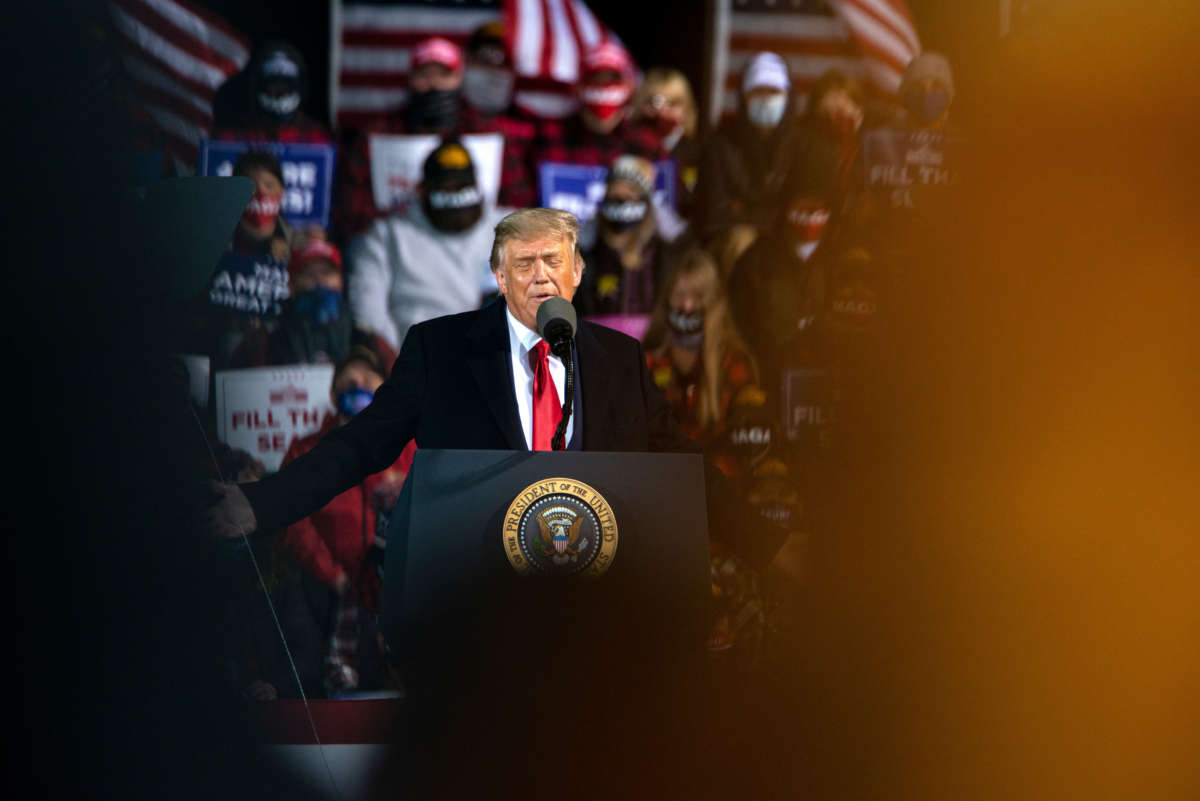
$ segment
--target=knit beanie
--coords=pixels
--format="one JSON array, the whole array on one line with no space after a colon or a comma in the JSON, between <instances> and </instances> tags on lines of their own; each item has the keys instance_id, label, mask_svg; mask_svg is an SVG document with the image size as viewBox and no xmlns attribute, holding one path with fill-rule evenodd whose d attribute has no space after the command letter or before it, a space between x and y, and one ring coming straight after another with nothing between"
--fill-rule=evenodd
<instances>
[{"instance_id":1,"label":"knit beanie","mask_svg":"<svg viewBox=\"0 0 1200 801\"><path fill-rule=\"evenodd\" d=\"M633 155L623 155L614 160L607 179L609 184L615 180L625 180L635 184L647 197L653 193L655 177L655 169L653 164L647 160Z\"/></svg>"}]
</instances>

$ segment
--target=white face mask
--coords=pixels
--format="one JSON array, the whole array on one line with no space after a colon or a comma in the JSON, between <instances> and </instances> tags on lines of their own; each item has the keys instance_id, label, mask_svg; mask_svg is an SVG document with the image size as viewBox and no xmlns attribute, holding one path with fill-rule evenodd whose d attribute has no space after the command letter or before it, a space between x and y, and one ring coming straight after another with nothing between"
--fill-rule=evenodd
<instances>
[{"instance_id":1,"label":"white face mask","mask_svg":"<svg viewBox=\"0 0 1200 801\"><path fill-rule=\"evenodd\" d=\"M265 93L259 93L258 98L261 108L272 114L279 116L286 116L292 113L299 107L301 98L299 92L294 92L283 95L275 96Z\"/></svg>"},{"instance_id":2,"label":"white face mask","mask_svg":"<svg viewBox=\"0 0 1200 801\"><path fill-rule=\"evenodd\" d=\"M747 115L751 122L761 127L770 128L777 126L782 119L786 105L786 95L779 94L767 97L753 98L747 102Z\"/></svg>"},{"instance_id":3,"label":"white face mask","mask_svg":"<svg viewBox=\"0 0 1200 801\"><path fill-rule=\"evenodd\" d=\"M478 205L482 203L482 197L477 187L472 185L455 191L433 191L429 193L429 205L435 210L460 209Z\"/></svg>"},{"instance_id":4,"label":"white face mask","mask_svg":"<svg viewBox=\"0 0 1200 801\"><path fill-rule=\"evenodd\" d=\"M509 71L492 67L468 66L464 71L462 93L467 103L485 114L497 114L507 109L511 101L516 76Z\"/></svg>"}]
</instances>

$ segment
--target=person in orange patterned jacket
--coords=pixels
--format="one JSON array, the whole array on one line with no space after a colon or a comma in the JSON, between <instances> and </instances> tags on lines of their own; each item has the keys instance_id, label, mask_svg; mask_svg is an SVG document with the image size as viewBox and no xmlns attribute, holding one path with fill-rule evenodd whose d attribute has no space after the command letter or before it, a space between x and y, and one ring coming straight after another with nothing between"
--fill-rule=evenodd
<instances>
[{"instance_id":1,"label":"person in orange patterned jacket","mask_svg":"<svg viewBox=\"0 0 1200 801\"><path fill-rule=\"evenodd\" d=\"M370 476L361 484L338 495L323 508L285 529L284 542L303 568L337 595L330 648L326 658L326 689L332 696L358 687L357 650L366 615L377 615L380 608L380 578L368 559L368 552L374 541L378 514L387 513L394 505L413 458L415 443L411 441L394 464L385 471ZM366 406L384 379L384 372L373 352L358 346L335 370L331 394L337 414L328 414L318 432L293 441L283 461L284 466L314 448L328 432L341 425Z\"/></svg>"}]
</instances>

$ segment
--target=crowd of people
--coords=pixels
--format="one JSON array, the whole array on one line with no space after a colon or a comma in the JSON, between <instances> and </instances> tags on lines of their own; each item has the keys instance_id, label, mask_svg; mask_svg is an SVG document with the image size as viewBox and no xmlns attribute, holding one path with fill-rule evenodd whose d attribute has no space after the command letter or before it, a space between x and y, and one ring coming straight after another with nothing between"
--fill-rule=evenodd
<instances>
[{"instance_id":1,"label":"crowd of people","mask_svg":"<svg viewBox=\"0 0 1200 801\"><path fill-rule=\"evenodd\" d=\"M436 36L414 45L406 102L382 121L333 133L306 112L306 65L296 48L276 41L260 46L240 80L250 103L241 105L219 95L213 140L252 143L232 167L256 188L205 291L182 304L170 337L173 352L207 355L211 370L295 364L334 364L330 414L315 433L290 443L286 463L365 407L388 373L411 325L499 301L489 259L494 227L509 211L546 204L538 194L539 167L548 162L608 168L602 197L579 234L586 269L574 302L581 317L619 326L641 338L648 369L682 426L762 515L797 532L811 525L811 487L843 387L884 331L906 270L919 258L936 204L878 189L867 177L863 138L878 130L946 134L955 91L950 65L935 52L916 57L905 73L897 101L870 93L853 75L830 70L801 96L783 57L766 51L749 60L738 86L738 110L708 132L702 128L693 90L683 72L662 66L641 73L623 48L609 42L584 55L574 114L562 119L538 119L513 104L514 62L502 26L493 22L478 29L464 48ZM331 695L397 686L376 627L386 521L412 459L412 444L393 466L272 539L267 564L291 638L298 640L306 691ZM771 624L769 593L752 569L713 545L714 629L708 645L717 658L742 665L755 661ZM291 226L281 213L285 174L276 154L253 143L328 144L338 148L329 227ZM257 653L274 637L266 617L242 614L255 589L242 582L229 604L230 674L239 692L259 699L299 693L283 663ZM439 142L425 160L412 203L380 209L372 186L370 134L436 134ZM504 137L496 201L489 200L464 135L497 132ZM664 203L655 186L663 163L672 163L674 203ZM253 460L230 455L244 480L254 480Z\"/></svg>"}]
</instances>

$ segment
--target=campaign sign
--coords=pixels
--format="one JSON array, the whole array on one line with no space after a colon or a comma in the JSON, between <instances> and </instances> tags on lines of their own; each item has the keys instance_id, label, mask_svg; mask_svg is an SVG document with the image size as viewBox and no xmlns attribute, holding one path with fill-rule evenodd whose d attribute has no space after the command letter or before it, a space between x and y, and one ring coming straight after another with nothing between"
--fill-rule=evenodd
<instances>
[{"instance_id":1,"label":"campaign sign","mask_svg":"<svg viewBox=\"0 0 1200 801\"><path fill-rule=\"evenodd\" d=\"M641 342L649 325L651 315L645 314L617 314L590 315L583 318L589 321L621 332Z\"/></svg>"},{"instance_id":2,"label":"campaign sign","mask_svg":"<svg viewBox=\"0 0 1200 801\"><path fill-rule=\"evenodd\" d=\"M333 376L333 365L289 365L285 366L218 371L215 376L215 393L218 439L233 448L246 451L263 462L269 472L277 471L292 439L310 434L318 430L326 414L334 411L329 397Z\"/></svg>"},{"instance_id":3,"label":"campaign sign","mask_svg":"<svg viewBox=\"0 0 1200 801\"><path fill-rule=\"evenodd\" d=\"M789 440L809 446L825 445L828 435L828 426L831 421L828 371L823 368L787 368L782 371L782 381L781 394L784 429Z\"/></svg>"},{"instance_id":4,"label":"campaign sign","mask_svg":"<svg viewBox=\"0 0 1200 801\"><path fill-rule=\"evenodd\" d=\"M288 222L298 226L313 224L329 227L335 151L333 145L313 144L286 144L275 142L235 142L200 140L199 176L232 176L234 164L240 155L250 149L270 150L280 159L284 182L284 191L281 201L281 213Z\"/></svg>"},{"instance_id":5,"label":"campaign sign","mask_svg":"<svg viewBox=\"0 0 1200 801\"><path fill-rule=\"evenodd\" d=\"M886 193L893 208L919 208L921 196L958 185L960 178L960 150L964 140L960 137L938 131L914 131L890 128L867 131L863 136L864 173L867 188Z\"/></svg>"},{"instance_id":6,"label":"campaign sign","mask_svg":"<svg viewBox=\"0 0 1200 801\"><path fill-rule=\"evenodd\" d=\"M571 212L582 223L594 218L598 206L604 199L608 169L604 166L590 166L549 162L543 162L539 167L539 182L541 202L543 206ZM653 204L656 208L667 207L673 209L675 204L675 163L670 160L655 162L656 175Z\"/></svg>"},{"instance_id":7,"label":"campaign sign","mask_svg":"<svg viewBox=\"0 0 1200 801\"><path fill-rule=\"evenodd\" d=\"M422 180L424 161L442 140L436 135L406 135L372 134L369 138L372 189L375 205L381 211L402 212L416 196L416 190ZM500 186L504 138L500 133L465 134L459 138L470 155L475 171L477 185L486 205L495 208Z\"/></svg>"},{"instance_id":8,"label":"campaign sign","mask_svg":"<svg viewBox=\"0 0 1200 801\"><path fill-rule=\"evenodd\" d=\"M260 258L234 251L226 251L221 257L209 287L209 301L212 305L229 309L254 317L279 317L282 312L282 302L290 297L290 292L286 264L267 257Z\"/></svg>"}]
</instances>

